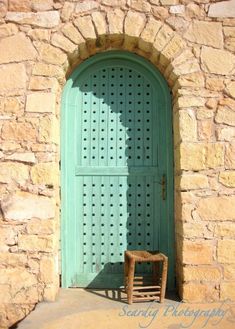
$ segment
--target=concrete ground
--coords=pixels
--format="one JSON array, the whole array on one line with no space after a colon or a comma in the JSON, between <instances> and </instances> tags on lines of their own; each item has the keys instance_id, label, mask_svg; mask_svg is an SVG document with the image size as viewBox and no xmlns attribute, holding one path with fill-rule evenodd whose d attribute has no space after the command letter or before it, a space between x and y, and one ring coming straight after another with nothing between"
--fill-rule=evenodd
<instances>
[{"instance_id":1,"label":"concrete ground","mask_svg":"<svg viewBox=\"0 0 235 329\"><path fill-rule=\"evenodd\" d=\"M38 304L34 311L14 328L21 329L120 329L137 329L141 328L158 329L175 329L186 328L197 329L201 328L210 329L235 329L235 305L227 302L222 303L189 304L180 302L173 296L167 296L164 303L152 302L127 304L125 295L117 291L111 290L61 289L57 301L53 303L49 303L43 302Z\"/></svg>"}]
</instances>

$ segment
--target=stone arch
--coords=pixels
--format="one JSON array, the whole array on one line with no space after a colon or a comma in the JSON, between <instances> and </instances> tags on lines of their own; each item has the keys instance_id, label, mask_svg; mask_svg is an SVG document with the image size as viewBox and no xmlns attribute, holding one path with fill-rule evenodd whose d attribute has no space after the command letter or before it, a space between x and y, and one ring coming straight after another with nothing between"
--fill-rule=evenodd
<instances>
[{"instance_id":1,"label":"stone arch","mask_svg":"<svg viewBox=\"0 0 235 329\"><path fill-rule=\"evenodd\" d=\"M144 14L130 11L125 15L120 9L115 9L106 20L102 12L94 12L90 15L80 17L71 22L63 24L59 30L52 36L51 45L48 46L50 51L54 52L66 72L65 76L61 76L61 84L63 85L66 77L84 60L97 53L115 49L129 51L137 54L149 60L162 73L171 89L173 97L174 144L175 172L175 220L176 248L177 252L176 259L176 271L180 295L183 297L182 286L183 281L182 277L183 263L183 237L178 233L182 232L182 202L180 194L180 174L182 169L180 156L182 139L188 132L191 128L193 124L190 116L185 110L186 107L190 107L197 106L197 102L200 102L197 96L196 90L204 87L204 80L200 68L198 60L194 54L192 48L172 29L167 25L149 15L148 19ZM132 24L134 20L137 24Z\"/></svg>"}]
</instances>

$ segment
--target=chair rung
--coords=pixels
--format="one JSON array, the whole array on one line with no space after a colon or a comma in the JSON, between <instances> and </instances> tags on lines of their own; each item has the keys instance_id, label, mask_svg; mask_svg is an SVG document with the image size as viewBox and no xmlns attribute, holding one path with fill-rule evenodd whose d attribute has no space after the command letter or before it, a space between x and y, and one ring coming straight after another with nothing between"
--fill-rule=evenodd
<instances>
[{"instance_id":1,"label":"chair rung","mask_svg":"<svg viewBox=\"0 0 235 329\"><path fill-rule=\"evenodd\" d=\"M145 301L152 300L160 300L160 297L158 296L149 297L151 296L147 297L138 297L134 298L134 296L132 300L135 301L141 301L139 300L144 301L147 300Z\"/></svg>"},{"instance_id":2,"label":"chair rung","mask_svg":"<svg viewBox=\"0 0 235 329\"><path fill-rule=\"evenodd\" d=\"M139 287L135 286L134 285L133 290L143 290L147 289L145 290L150 289L159 289L162 287L158 286L143 286Z\"/></svg>"},{"instance_id":3,"label":"chair rung","mask_svg":"<svg viewBox=\"0 0 235 329\"><path fill-rule=\"evenodd\" d=\"M147 292L143 291L139 291L141 292L134 291L133 294L133 296L142 295L143 296L148 295L152 296L150 295L160 295L160 292L154 291L156 292L150 291Z\"/></svg>"}]
</instances>

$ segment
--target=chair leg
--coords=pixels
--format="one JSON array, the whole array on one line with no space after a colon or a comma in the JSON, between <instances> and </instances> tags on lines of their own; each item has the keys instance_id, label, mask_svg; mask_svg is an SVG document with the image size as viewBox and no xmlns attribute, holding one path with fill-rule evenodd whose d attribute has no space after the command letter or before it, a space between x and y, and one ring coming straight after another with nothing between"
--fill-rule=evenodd
<instances>
[{"instance_id":1,"label":"chair leg","mask_svg":"<svg viewBox=\"0 0 235 329\"><path fill-rule=\"evenodd\" d=\"M162 269L162 278L161 282L160 299L160 303L164 302L166 287L167 276L168 264L168 259L167 256L163 262Z\"/></svg>"},{"instance_id":2,"label":"chair leg","mask_svg":"<svg viewBox=\"0 0 235 329\"><path fill-rule=\"evenodd\" d=\"M129 260L128 273L128 277L127 292L127 296L128 304L132 304L133 296L133 287L134 279L135 265L135 261L132 259Z\"/></svg>"}]
</instances>

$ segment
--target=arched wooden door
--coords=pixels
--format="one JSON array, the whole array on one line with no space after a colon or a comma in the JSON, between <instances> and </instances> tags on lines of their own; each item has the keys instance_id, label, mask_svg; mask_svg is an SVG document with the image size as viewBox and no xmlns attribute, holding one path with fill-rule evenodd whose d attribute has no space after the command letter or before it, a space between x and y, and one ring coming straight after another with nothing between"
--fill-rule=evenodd
<instances>
[{"instance_id":1,"label":"arched wooden door","mask_svg":"<svg viewBox=\"0 0 235 329\"><path fill-rule=\"evenodd\" d=\"M74 72L68 80L63 93L62 112L62 275L63 287L75 287L114 288L123 284L123 254L126 249L160 250L168 255L170 265L168 287L174 287L174 240L173 217L173 194L172 131L170 97L168 86L158 71L146 60L136 55L125 52L112 51L96 55L82 63ZM137 270L145 275L150 271L150 265L146 264Z\"/></svg>"}]
</instances>

